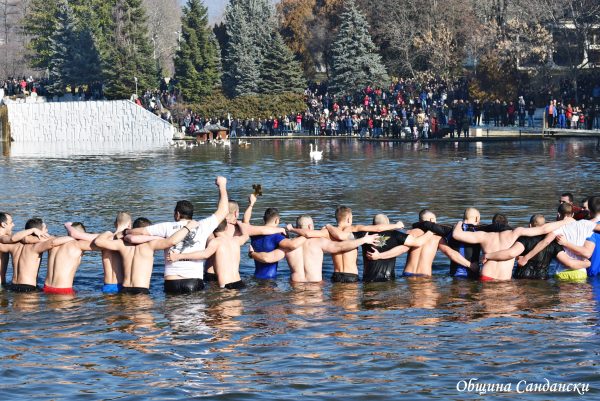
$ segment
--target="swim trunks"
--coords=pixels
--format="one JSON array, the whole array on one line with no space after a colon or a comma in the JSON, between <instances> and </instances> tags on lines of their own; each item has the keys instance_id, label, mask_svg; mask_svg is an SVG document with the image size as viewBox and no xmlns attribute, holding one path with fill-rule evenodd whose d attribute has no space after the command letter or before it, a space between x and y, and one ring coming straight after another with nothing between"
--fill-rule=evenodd
<instances>
[{"instance_id":1,"label":"swim trunks","mask_svg":"<svg viewBox=\"0 0 600 401\"><path fill-rule=\"evenodd\" d=\"M586 269L579 269L577 270L566 270L556 273L556 278L562 281L586 281L587 279L587 273Z\"/></svg>"},{"instance_id":2,"label":"swim trunks","mask_svg":"<svg viewBox=\"0 0 600 401\"><path fill-rule=\"evenodd\" d=\"M104 293L111 294L115 294L119 292L122 287L122 285L120 284L104 284L102 288L102 292Z\"/></svg>"},{"instance_id":3,"label":"swim trunks","mask_svg":"<svg viewBox=\"0 0 600 401\"><path fill-rule=\"evenodd\" d=\"M332 282L343 283L354 283L359 281L358 274L349 273L335 272L334 272L331 278Z\"/></svg>"},{"instance_id":4,"label":"swim trunks","mask_svg":"<svg viewBox=\"0 0 600 401\"><path fill-rule=\"evenodd\" d=\"M242 289L246 287L245 283L241 280L239 280L239 281L231 283L225 284L224 288L232 290L237 290Z\"/></svg>"},{"instance_id":5,"label":"swim trunks","mask_svg":"<svg viewBox=\"0 0 600 401\"><path fill-rule=\"evenodd\" d=\"M489 277L490 276L481 275L480 277L480 281L485 282L495 281L496 279Z\"/></svg>"},{"instance_id":6,"label":"swim trunks","mask_svg":"<svg viewBox=\"0 0 600 401\"><path fill-rule=\"evenodd\" d=\"M147 295L150 293L148 288L140 287L122 287L120 293L124 294L137 295L142 294Z\"/></svg>"},{"instance_id":7,"label":"swim trunks","mask_svg":"<svg viewBox=\"0 0 600 401\"><path fill-rule=\"evenodd\" d=\"M43 291L44 293L49 294L71 295L75 295L75 291L71 288L57 288L45 285L44 284Z\"/></svg>"},{"instance_id":8,"label":"swim trunks","mask_svg":"<svg viewBox=\"0 0 600 401\"><path fill-rule=\"evenodd\" d=\"M207 282L214 282L218 281L218 278L216 274L214 273L205 272L204 275L204 281Z\"/></svg>"},{"instance_id":9,"label":"swim trunks","mask_svg":"<svg viewBox=\"0 0 600 401\"><path fill-rule=\"evenodd\" d=\"M9 287L11 291L23 293L36 292L40 291L38 287L32 285L22 284L13 284Z\"/></svg>"},{"instance_id":10,"label":"swim trunks","mask_svg":"<svg viewBox=\"0 0 600 401\"><path fill-rule=\"evenodd\" d=\"M190 294L204 289L204 281L201 279L194 278L192 279L168 280L164 281L164 292L168 294Z\"/></svg>"},{"instance_id":11,"label":"swim trunks","mask_svg":"<svg viewBox=\"0 0 600 401\"><path fill-rule=\"evenodd\" d=\"M428 275L418 273L404 272L403 272L402 276L405 277L428 277Z\"/></svg>"}]
</instances>

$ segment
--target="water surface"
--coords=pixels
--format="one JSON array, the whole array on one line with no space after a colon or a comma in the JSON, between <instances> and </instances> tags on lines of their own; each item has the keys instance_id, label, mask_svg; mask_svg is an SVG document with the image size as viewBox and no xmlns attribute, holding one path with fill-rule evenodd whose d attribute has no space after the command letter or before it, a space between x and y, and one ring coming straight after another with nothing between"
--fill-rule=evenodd
<instances>
[{"instance_id":1,"label":"water surface","mask_svg":"<svg viewBox=\"0 0 600 401\"><path fill-rule=\"evenodd\" d=\"M480 382L517 384L518 380L590 383L589 397L597 397L600 384L598 364L600 283L567 284L528 281L484 284L447 278L448 262L438 255L432 279L398 279L395 283L290 285L288 265L282 262L278 280L262 282L252 280L252 264L243 253L241 272L250 287L238 293L211 288L193 296L165 297L162 291L163 256L157 254L150 296L102 296L102 271L99 255L86 253L75 281L77 298L0 292L0 366L3 372L0 398L123 400L154 400L200 398L235 400L271 399L471 399L479 396L456 391L457 381L477 377ZM316 163L308 158L308 141L259 141L246 148L202 147L110 155L85 149L85 155L64 157L52 152L21 153L0 158L0 181L3 185L0 209L12 212L19 229L30 216L43 216L53 233L62 234L62 222L82 220L90 231L110 230L115 214L122 209L157 222L170 220L175 201L186 198L195 204L197 217L206 216L216 208L217 194L213 181L217 174L228 176L230 197L239 200L244 210L253 183L262 183L264 194L255 207L254 222L258 225L265 207L279 207L284 222L291 222L301 213L310 213L318 226L333 222L334 208L341 203L353 208L355 222L366 223L379 211L408 224L416 220L419 209L431 208L442 222L455 223L467 205L480 208L484 222L499 211L507 213L512 224L526 224L532 213L554 216L559 193L570 190L580 199L600 189L599 154L593 141L527 142L435 145L366 143L349 140L320 141L324 159ZM571 394L520 394L494 393L496 398L542 400L575 397ZM323 277L329 277L333 266L326 256ZM404 258L398 258L397 271L403 270ZM39 282L46 276L44 262Z\"/></svg>"}]
</instances>

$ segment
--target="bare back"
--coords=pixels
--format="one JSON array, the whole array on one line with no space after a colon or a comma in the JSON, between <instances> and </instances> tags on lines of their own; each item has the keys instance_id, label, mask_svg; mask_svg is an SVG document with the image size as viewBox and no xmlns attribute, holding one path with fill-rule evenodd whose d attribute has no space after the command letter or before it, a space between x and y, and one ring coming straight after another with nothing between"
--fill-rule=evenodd
<instances>
[{"instance_id":1,"label":"bare back","mask_svg":"<svg viewBox=\"0 0 600 401\"><path fill-rule=\"evenodd\" d=\"M80 264L83 252L76 241L72 241L57 247L56 247L48 251L48 270L45 282L45 285L56 288L72 288L75 274Z\"/></svg>"},{"instance_id":2,"label":"bare back","mask_svg":"<svg viewBox=\"0 0 600 401\"><path fill-rule=\"evenodd\" d=\"M241 247L238 240L228 237L223 236L219 236L212 240L217 242L217 249L214 255L214 266L218 279L219 286L223 287L227 284L234 283L240 281L239 267L240 263L240 249Z\"/></svg>"},{"instance_id":3,"label":"bare back","mask_svg":"<svg viewBox=\"0 0 600 401\"><path fill-rule=\"evenodd\" d=\"M441 240L441 236L434 235L425 245L415 248L411 248L408 254L407 260L404 272L408 273L432 276L432 265L436 255L439 244ZM409 230L409 234L413 236L418 237L424 234L423 230L417 229Z\"/></svg>"},{"instance_id":4,"label":"bare back","mask_svg":"<svg viewBox=\"0 0 600 401\"><path fill-rule=\"evenodd\" d=\"M481 243L482 250L486 254L510 248L514 244L518 237L517 233L511 230L506 230L508 231L484 233L485 237ZM512 277L512 272L514 265L514 258L506 261L487 261L483 266L481 273L484 276L498 280L510 280Z\"/></svg>"},{"instance_id":5,"label":"bare back","mask_svg":"<svg viewBox=\"0 0 600 401\"><path fill-rule=\"evenodd\" d=\"M119 252L108 250L102 250L102 261L104 273L104 284L113 284L122 283L124 278L123 265L122 257Z\"/></svg>"},{"instance_id":6,"label":"bare back","mask_svg":"<svg viewBox=\"0 0 600 401\"><path fill-rule=\"evenodd\" d=\"M357 260L358 254L358 249L354 249L349 251L335 254L332 254L332 259L334 268L334 272L356 274L358 274ZM351 234L351 227L346 227L341 230L350 234Z\"/></svg>"},{"instance_id":7,"label":"bare back","mask_svg":"<svg viewBox=\"0 0 600 401\"><path fill-rule=\"evenodd\" d=\"M14 253L12 251L14 271L13 278L13 284L20 284L36 286L37 284L37 278L41 262L41 256L42 254L35 251L35 244L15 244Z\"/></svg>"},{"instance_id":8,"label":"bare back","mask_svg":"<svg viewBox=\"0 0 600 401\"><path fill-rule=\"evenodd\" d=\"M286 254L286 259L291 270L291 281L296 282L322 282L322 271L323 257L322 242L328 240L321 238L312 238L306 240L302 246Z\"/></svg>"}]
</instances>

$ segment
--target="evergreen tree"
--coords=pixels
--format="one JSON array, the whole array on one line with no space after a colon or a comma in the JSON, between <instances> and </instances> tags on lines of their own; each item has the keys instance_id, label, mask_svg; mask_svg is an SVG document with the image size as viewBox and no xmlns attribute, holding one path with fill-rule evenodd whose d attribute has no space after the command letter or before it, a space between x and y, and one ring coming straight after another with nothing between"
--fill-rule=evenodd
<instances>
[{"instance_id":1,"label":"evergreen tree","mask_svg":"<svg viewBox=\"0 0 600 401\"><path fill-rule=\"evenodd\" d=\"M260 93L260 70L264 56L268 49L271 39L271 34L274 28L270 6L267 0L231 0L226 10L225 18L228 39L224 66L223 85L228 94L234 96Z\"/></svg>"},{"instance_id":2,"label":"evergreen tree","mask_svg":"<svg viewBox=\"0 0 600 401\"><path fill-rule=\"evenodd\" d=\"M178 84L184 97L188 101L199 101L201 97L209 94L220 85L221 70L220 61L220 50L214 35L208 26L208 9L198 0L189 0L183 9L182 24L182 40L175 59L175 73L178 80Z\"/></svg>"},{"instance_id":3,"label":"evergreen tree","mask_svg":"<svg viewBox=\"0 0 600 401\"><path fill-rule=\"evenodd\" d=\"M105 94L110 98L129 98L136 90L136 78L139 92L157 87L157 80L156 65L153 58L152 48L148 37L145 14L141 4L141 0L117 0L112 12L113 18L113 28L108 40L110 47L103 62L103 71L106 78L106 87Z\"/></svg>"},{"instance_id":4,"label":"evergreen tree","mask_svg":"<svg viewBox=\"0 0 600 401\"><path fill-rule=\"evenodd\" d=\"M30 7L25 19L24 20L24 30L31 38L28 47L32 53L29 59L31 66L35 68L46 69L50 69L50 63L53 52L51 48L51 38L56 30L57 16L60 0L31 0Z\"/></svg>"},{"instance_id":5,"label":"evergreen tree","mask_svg":"<svg viewBox=\"0 0 600 401\"><path fill-rule=\"evenodd\" d=\"M306 87L306 83L301 66L290 49L285 44L279 32L275 31L272 36L272 40L262 66L261 75L261 88L263 93L275 93L290 92L303 93Z\"/></svg>"},{"instance_id":6,"label":"evergreen tree","mask_svg":"<svg viewBox=\"0 0 600 401\"><path fill-rule=\"evenodd\" d=\"M369 85L384 85L389 79L387 73L375 46L369 33L369 26L364 16L357 7L353 0L347 0L343 12L340 17L341 23L337 36L331 47L331 58L330 63L331 67L330 76L332 89L338 92L357 91Z\"/></svg>"}]
</instances>

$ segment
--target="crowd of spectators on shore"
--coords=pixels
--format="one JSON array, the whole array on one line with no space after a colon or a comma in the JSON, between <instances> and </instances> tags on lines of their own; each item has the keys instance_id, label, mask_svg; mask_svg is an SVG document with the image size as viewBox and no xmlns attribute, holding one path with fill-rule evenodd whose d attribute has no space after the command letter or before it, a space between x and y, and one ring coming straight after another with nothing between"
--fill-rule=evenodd
<instances>
[{"instance_id":1,"label":"crowd of spectators on shore","mask_svg":"<svg viewBox=\"0 0 600 401\"><path fill-rule=\"evenodd\" d=\"M572 108L564 107L564 113L573 123L562 124L560 102L554 108L559 110L555 121L537 113L537 108L532 99L526 100L522 95L513 101L487 100L469 100L467 84L464 80L451 84L438 80L433 80L423 85L411 80L400 80L384 89L368 86L363 91L342 96L332 96L325 85L312 85L304 92L307 104L305 111L266 119L238 119L229 117L209 118L195 115L190 111L178 121L186 133L192 134L208 124L219 124L230 129L231 136L283 135L289 133L303 133L317 135L349 135L416 139L448 136L453 137L468 136L472 127L490 127L541 128L545 118L546 127L592 129L600 129L600 86L597 85L581 96L582 101L589 101ZM579 119L574 123L574 116Z\"/></svg>"}]
</instances>

